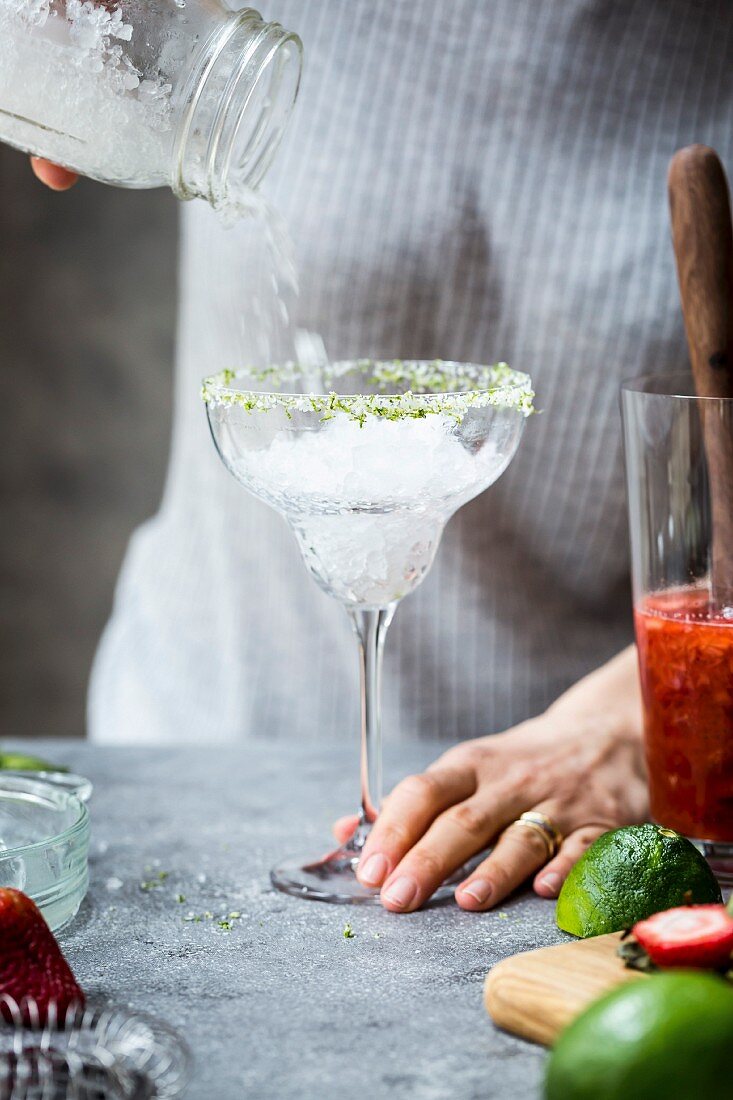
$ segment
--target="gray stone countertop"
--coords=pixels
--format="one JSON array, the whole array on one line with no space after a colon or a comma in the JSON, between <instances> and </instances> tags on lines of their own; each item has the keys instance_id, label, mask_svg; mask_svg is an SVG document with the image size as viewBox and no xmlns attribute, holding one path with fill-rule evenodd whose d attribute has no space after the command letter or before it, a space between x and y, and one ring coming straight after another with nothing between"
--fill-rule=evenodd
<instances>
[{"instance_id":1,"label":"gray stone countertop","mask_svg":"<svg viewBox=\"0 0 733 1100\"><path fill-rule=\"evenodd\" d=\"M336 906L291 898L272 890L267 871L279 859L294 852L325 850L331 819L353 809L355 755L351 747L264 739L234 748L103 748L76 742L33 743L33 748L89 777L94 783L89 893L75 922L60 936L63 948L87 994L158 1015L184 1033L195 1055L195 1072L186 1096L194 1100L339 1100L364 1094L374 1100L537 1100L541 1094L544 1051L492 1028L482 1005L482 982L491 965L510 954L562 940L553 922L554 905L525 892L488 915L463 913L451 902L407 916L392 915L378 907ZM435 758L441 747L426 745L388 747L387 779L391 781ZM185 921L186 915L242 913L227 933L212 920ZM162 872L160 886L142 889ZM343 938L347 919L355 938Z\"/></svg>"}]
</instances>

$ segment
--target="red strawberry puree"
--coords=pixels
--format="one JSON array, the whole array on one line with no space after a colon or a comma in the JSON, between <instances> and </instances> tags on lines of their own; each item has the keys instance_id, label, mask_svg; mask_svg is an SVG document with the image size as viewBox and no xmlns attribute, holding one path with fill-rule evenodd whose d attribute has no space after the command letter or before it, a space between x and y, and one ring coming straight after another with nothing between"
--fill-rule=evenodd
<instances>
[{"instance_id":1,"label":"red strawberry puree","mask_svg":"<svg viewBox=\"0 0 733 1100\"><path fill-rule=\"evenodd\" d=\"M652 815L655 821L694 839L733 842L733 622L711 608L708 594L699 590L677 590L646 598L635 610L635 621L645 713L645 732Z\"/></svg>"}]
</instances>

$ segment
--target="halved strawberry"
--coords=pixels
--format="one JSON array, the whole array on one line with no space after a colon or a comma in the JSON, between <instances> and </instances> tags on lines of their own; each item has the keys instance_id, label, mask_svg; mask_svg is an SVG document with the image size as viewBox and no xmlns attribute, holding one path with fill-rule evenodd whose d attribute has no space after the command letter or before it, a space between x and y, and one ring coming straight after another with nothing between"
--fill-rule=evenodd
<instances>
[{"instance_id":1,"label":"halved strawberry","mask_svg":"<svg viewBox=\"0 0 733 1100\"><path fill-rule=\"evenodd\" d=\"M708 969L721 969L730 965L733 952L733 919L722 905L701 905L675 908L658 913L634 926L632 930L633 934L655 964L661 967L686 967Z\"/></svg>"},{"instance_id":2,"label":"halved strawberry","mask_svg":"<svg viewBox=\"0 0 733 1100\"><path fill-rule=\"evenodd\" d=\"M67 1009L73 1004L84 1005L84 996L52 933L34 902L21 892L10 888L0 888L0 997L7 996L21 1006L25 1022L34 1022L23 1001L31 997L38 1006L39 1022L44 1023L48 1020L50 1004L55 1003L56 1017L62 1022ZM12 1012L4 1001L0 1006L0 1015L6 1019L12 1019Z\"/></svg>"}]
</instances>

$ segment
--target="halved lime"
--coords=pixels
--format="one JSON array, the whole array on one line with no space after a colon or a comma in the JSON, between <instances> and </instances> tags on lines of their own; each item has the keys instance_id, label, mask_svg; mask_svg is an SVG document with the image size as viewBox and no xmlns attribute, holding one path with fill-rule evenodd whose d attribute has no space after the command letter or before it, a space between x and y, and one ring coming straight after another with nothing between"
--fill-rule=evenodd
<instances>
[{"instance_id":1,"label":"halved lime","mask_svg":"<svg viewBox=\"0 0 733 1100\"><path fill-rule=\"evenodd\" d=\"M557 902L556 919L559 928L579 937L589 937L625 929L657 912L686 904L720 903L722 899L719 885L706 860L690 841L669 829L651 823L624 827L604 834L587 850L571 871L562 888Z\"/></svg>"}]
</instances>

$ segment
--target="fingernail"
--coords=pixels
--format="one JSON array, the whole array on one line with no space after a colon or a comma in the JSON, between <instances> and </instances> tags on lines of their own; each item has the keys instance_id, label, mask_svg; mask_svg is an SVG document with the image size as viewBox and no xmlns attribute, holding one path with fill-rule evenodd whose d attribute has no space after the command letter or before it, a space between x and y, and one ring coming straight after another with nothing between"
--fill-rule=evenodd
<instances>
[{"instance_id":1,"label":"fingernail","mask_svg":"<svg viewBox=\"0 0 733 1100\"><path fill-rule=\"evenodd\" d=\"M385 900L400 908L407 908L416 896L418 888L417 882L413 878L404 876L399 878L392 883L384 895Z\"/></svg>"},{"instance_id":2,"label":"fingernail","mask_svg":"<svg viewBox=\"0 0 733 1100\"><path fill-rule=\"evenodd\" d=\"M476 879L469 883L469 885L461 888L460 893L468 895L474 899L477 903L482 904L489 900L492 893L492 884L486 880L480 879Z\"/></svg>"},{"instance_id":3,"label":"fingernail","mask_svg":"<svg viewBox=\"0 0 733 1100\"><path fill-rule=\"evenodd\" d=\"M388 874L389 868L389 864L385 856L380 853L375 853L368 858L363 867L359 866L358 876L359 880L369 886L380 886Z\"/></svg>"},{"instance_id":4,"label":"fingernail","mask_svg":"<svg viewBox=\"0 0 733 1100\"><path fill-rule=\"evenodd\" d=\"M561 885L561 879L560 875L554 872L550 872L538 880L539 884L549 890L555 895L559 892Z\"/></svg>"}]
</instances>

